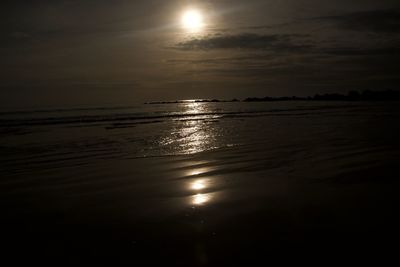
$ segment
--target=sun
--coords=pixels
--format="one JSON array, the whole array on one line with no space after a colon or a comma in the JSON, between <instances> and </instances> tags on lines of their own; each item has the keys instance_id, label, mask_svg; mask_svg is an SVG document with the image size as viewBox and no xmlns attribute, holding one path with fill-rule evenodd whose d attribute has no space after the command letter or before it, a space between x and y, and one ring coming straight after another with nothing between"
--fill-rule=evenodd
<instances>
[{"instance_id":1,"label":"sun","mask_svg":"<svg viewBox=\"0 0 400 267\"><path fill-rule=\"evenodd\" d=\"M182 20L181 20L183 28L184 28L189 31L195 32L199 31L203 28L204 24L203 17L200 11L192 9L184 12L182 16Z\"/></svg>"}]
</instances>

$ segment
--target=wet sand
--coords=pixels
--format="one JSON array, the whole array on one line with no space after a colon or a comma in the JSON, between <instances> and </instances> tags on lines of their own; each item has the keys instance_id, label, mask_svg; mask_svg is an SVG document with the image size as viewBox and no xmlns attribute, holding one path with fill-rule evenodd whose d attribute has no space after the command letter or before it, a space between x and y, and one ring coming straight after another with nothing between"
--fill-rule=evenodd
<instances>
[{"instance_id":1,"label":"wet sand","mask_svg":"<svg viewBox=\"0 0 400 267\"><path fill-rule=\"evenodd\" d=\"M396 162L387 162L382 166L334 174L321 171L325 164L339 164L327 161L316 164L312 159L298 167L294 159L305 156L303 151L284 151L285 162L277 162L271 157L255 163L253 158L227 150L217 153L203 153L193 156L181 156L173 159L165 158L139 159L105 163L98 166L95 175L90 166L77 169L73 167L62 172L63 177L57 182L45 181L44 177L50 177L51 173L42 172L32 173L31 184L2 195L3 228L7 245L20 261L20 255L43 262L53 259L60 263L76 265L97 264L107 262L111 265L136 263L140 266L145 263L171 263L186 266L197 266L234 263L241 260L245 262L266 257L275 257L277 253L319 251L327 253L349 253L355 250L375 251L384 247L388 250L398 237L396 213L397 190ZM263 168L269 164L268 172Z\"/></svg>"}]
</instances>

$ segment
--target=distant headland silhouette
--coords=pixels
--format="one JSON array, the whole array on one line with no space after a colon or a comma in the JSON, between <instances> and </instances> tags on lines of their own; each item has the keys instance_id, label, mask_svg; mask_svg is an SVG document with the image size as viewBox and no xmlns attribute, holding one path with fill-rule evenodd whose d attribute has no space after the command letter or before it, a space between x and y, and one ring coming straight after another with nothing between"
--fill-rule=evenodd
<instances>
[{"instance_id":1,"label":"distant headland silhouette","mask_svg":"<svg viewBox=\"0 0 400 267\"><path fill-rule=\"evenodd\" d=\"M361 92L354 90L349 92L346 94L335 93L323 94L317 94L313 96L304 97L292 96L273 97L267 96L262 98L254 97L249 97L242 100L236 99L229 100L209 99L183 100L167 101L151 102L147 102L144 104L165 104L188 103L193 103L216 102L263 102L286 101L400 101L400 90L389 90L379 91L365 90Z\"/></svg>"}]
</instances>

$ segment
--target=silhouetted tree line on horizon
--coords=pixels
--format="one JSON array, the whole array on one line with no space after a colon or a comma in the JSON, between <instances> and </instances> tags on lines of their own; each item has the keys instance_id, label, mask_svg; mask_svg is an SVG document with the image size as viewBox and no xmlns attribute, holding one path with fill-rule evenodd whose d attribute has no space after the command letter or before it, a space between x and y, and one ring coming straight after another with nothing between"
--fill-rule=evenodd
<instances>
[{"instance_id":1,"label":"silhouetted tree line on horizon","mask_svg":"<svg viewBox=\"0 0 400 267\"><path fill-rule=\"evenodd\" d=\"M400 101L400 90L391 90L379 91L365 90L361 92L354 90L349 92L346 94L333 93L327 94L317 94L313 96L303 97L294 96L274 97L267 96L262 98L254 97L247 98L241 101L235 98L231 100L205 99L201 99L190 101L195 103L214 102L252 102L287 101ZM149 102L144 104L168 104L185 103L190 102L186 100L177 100L175 101Z\"/></svg>"}]
</instances>

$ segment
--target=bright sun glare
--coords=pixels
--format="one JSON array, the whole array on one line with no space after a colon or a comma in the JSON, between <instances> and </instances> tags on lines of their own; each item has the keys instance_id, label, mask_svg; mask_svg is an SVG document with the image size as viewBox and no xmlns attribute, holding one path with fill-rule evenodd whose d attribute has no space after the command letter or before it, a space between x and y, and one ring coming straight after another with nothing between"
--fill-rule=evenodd
<instances>
[{"instance_id":1,"label":"bright sun glare","mask_svg":"<svg viewBox=\"0 0 400 267\"><path fill-rule=\"evenodd\" d=\"M185 11L182 17L182 26L186 29L190 31L198 31L204 26L202 13L197 10L192 10L194 9Z\"/></svg>"}]
</instances>

